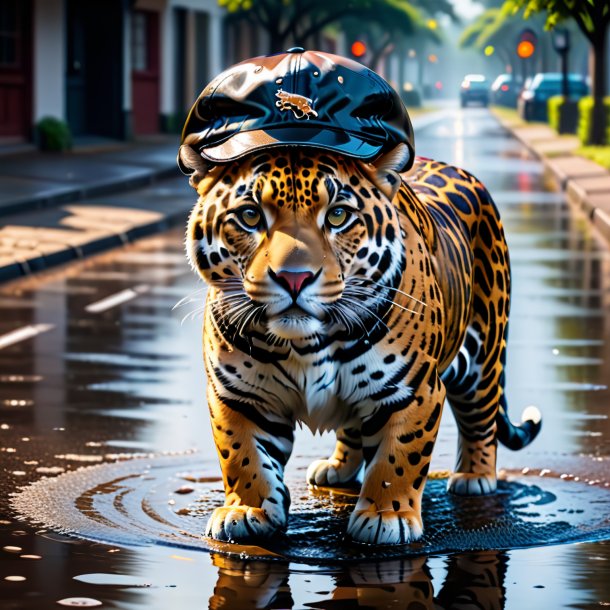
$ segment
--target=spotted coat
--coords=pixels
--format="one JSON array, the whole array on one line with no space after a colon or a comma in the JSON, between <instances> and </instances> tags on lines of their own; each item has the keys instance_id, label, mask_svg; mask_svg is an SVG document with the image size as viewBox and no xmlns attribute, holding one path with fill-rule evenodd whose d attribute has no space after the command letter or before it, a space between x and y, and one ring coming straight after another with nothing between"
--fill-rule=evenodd
<instances>
[{"instance_id":1,"label":"spotted coat","mask_svg":"<svg viewBox=\"0 0 610 610\"><path fill-rule=\"evenodd\" d=\"M355 541L398 545L422 536L421 500L445 398L454 410L460 435L456 470L449 480L449 491L459 494L486 494L496 490L496 440L516 449L530 441L539 429L539 416L516 427L507 419L504 392L504 368L510 297L510 273L507 247L497 209L483 185L464 170L427 159L417 159L413 171L401 177L392 169L405 161L397 149L372 165L313 149L282 148L256 153L237 162L208 167L192 155L183 161L195 171L190 180L200 195L187 227L187 252L194 268L209 284L204 322L204 357L208 380L208 402L226 490L226 503L211 516L206 534L223 541L270 535L286 528L290 497L282 476L292 449L294 424L301 421L314 430L336 430L336 448L330 457L313 462L306 474L310 485L347 485L364 472L359 498L348 525L348 533Z\"/></svg>"}]
</instances>

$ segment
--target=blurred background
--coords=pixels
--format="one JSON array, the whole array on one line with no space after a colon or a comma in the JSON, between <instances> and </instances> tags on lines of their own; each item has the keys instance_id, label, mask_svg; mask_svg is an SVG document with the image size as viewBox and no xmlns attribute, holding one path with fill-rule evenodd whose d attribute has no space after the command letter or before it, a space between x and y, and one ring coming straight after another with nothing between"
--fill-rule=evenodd
<instances>
[{"instance_id":1,"label":"blurred background","mask_svg":"<svg viewBox=\"0 0 610 610\"><path fill-rule=\"evenodd\" d=\"M0 0L0 151L14 150L24 143L35 142L41 146L58 132L67 141L59 147L109 140L124 140L166 133L178 133L194 99L208 81L231 64L257 55L279 52L296 45L353 57L381 74L401 92L408 107L418 107L425 99L461 99L466 103L471 101L463 84L469 74L484 78L482 88L475 79L466 89L486 89L483 97L474 94L472 101L489 101L515 107L520 93L536 73L560 73L562 54L557 51L557 31L553 34L544 28L560 21L560 31L569 35L569 71L585 83L580 97L591 91L592 60L596 51L586 28L607 30L607 14L597 25L562 12L563 3L517 0L293 0ZM600 67L607 83L610 61ZM596 46L607 57L605 39ZM603 1L589 3L602 11ZM541 12L531 12L532 5L541 7Z\"/></svg>"}]
</instances>

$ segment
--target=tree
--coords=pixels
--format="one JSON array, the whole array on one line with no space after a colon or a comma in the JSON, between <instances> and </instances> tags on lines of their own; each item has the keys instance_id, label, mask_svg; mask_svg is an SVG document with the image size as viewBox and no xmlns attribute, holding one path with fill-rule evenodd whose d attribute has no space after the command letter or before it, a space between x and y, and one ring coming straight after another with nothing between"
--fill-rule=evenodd
<instances>
[{"instance_id":1,"label":"tree","mask_svg":"<svg viewBox=\"0 0 610 610\"><path fill-rule=\"evenodd\" d=\"M563 21L570 19L574 20L591 45L592 59L592 85L593 107L591 144L601 145L606 143L607 134L606 115L604 107L604 97L606 93L606 48L608 28L610 23L610 3L606 0L506 0L504 7L515 12L524 9L526 19L537 13L546 13L546 29L552 29Z\"/></svg>"},{"instance_id":2,"label":"tree","mask_svg":"<svg viewBox=\"0 0 610 610\"><path fill-rule=\"evenodd\" d=\"M386 0L378 2L346 19L344 23L344 30L349 39L366 38L368 53L364 60L371 69L378 70L382 59L407 38L412 39L423 37L440 44L441 39L436 29L430 27L424 16L412 3L405 0Z\"/></svg>"},{"instance_id":3,"label":"tree","mask_svg":"<svg viewBox=\"0 0 610 610\"><path fill-rule=\"evenodd\" d=\"M486 46L490 45L494 47L496 54L505 65L510 65L513 73L517 74L513 41L517 37L516 25L514 20L508 18L507 12L499 8L490 8L479 15L463 32L459 40L459 47L464 48L473 48L482 52Z\"/></svg>"},{"instance_id":4,"label":"tree","mask_svg":"<svg viewBox=\"0 0 610 610\"><path fill-rule=\"evenodd\" d=\"M489 46L494 47L494 55L499 58L504 66L509 66L515 77L525 79L525 73L526 63L516 55L516 45L520 34L524 28L521 14L515 14L512 7L503 6L488 9L479 15L463 32L459 40L460 48L473 48L482 52ZM537 51L540 71L547 71L548 44L544 37L540 37L537 46ZM531 27L538 35L542 30L543 24L539 20ZM530 63L530 69L534 67Z\"/></svg>"},{"instance_id":5,"label":"tree","mask_svg":"<svg viewBox=\"0 0 610 610\"><path fill-rule=\"evenodd\" d=\"M358 23L360 30L365 29L371 33L368 37L369 46L373 60L370 64L377 63L400 36L410 35L427 30L431 38L438 39L438 34L430 31L426 24L423 12L429 15L439 12L447 13L452 19L456 19L450 0L248 0L219 0L219 5L226 8L234 19L245 19L257 23L269 35L269 52L273 53L281 51L291 44L305 47L310 39L331 24L340 24L354 30L353 24Z\"/></svg>"},{"instance_id":6,"label":"tree","mask_svg":"<svg viewBox=\"0 0 610 610\"><path fill-rule=\"evenodd\" d=\"M218 0L220 6L225 7L234 19L243 19L255 22L269 34L269 53L274 53L282 51L291 43L299 46L305 46L309 38L319 32L325 27L346 17L353 11L367 10L376 0Z\"/></svg>"}]
</instances>

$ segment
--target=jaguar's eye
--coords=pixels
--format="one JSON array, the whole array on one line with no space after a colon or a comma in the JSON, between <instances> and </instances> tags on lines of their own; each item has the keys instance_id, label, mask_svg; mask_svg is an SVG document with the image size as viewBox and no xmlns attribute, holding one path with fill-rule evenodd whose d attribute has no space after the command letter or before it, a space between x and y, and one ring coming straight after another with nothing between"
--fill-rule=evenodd
<instances>
[{"instance_id":1,"label":"jaguar's eye","mask_svg":"<svg viewBox=\"0 0 610 610\"><path fill-rule=\"evenodd\" d=\"M260 225L262 218L261 212L255 207L246 207L241 210L237 213L238 217L243 224L247 227L252 229L256 228Z\"/></svg>"},{"instance_id":2,"label":"jaguar's eye","mask_svg":"<svg viewBox=\"0 0 610 610\"><path fill-rule=\"evenodd\" d=\"M328 225L332 228L339 228L345 224L351 216L351 212L346 209L338 206L333 208L327 213L326 217L326 221Z\"/></svg>"}]
</instances>

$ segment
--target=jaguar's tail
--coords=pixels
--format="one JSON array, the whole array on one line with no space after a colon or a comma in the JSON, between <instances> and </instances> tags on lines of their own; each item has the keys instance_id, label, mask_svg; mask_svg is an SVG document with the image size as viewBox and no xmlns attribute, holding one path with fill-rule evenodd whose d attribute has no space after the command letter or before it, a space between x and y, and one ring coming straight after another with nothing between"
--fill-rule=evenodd
<instances>
[{"instance_id":1,"label":"jaguar's tail","mask_svg":"<svg viewBox=\"0 0 610 610\"><path fill-rule=\"evenodd\" d=\"M497 438L503 445L512 450L517 450L526 446L534 440L541 428L541 414L537 407L533 406L529 406L525 408L522 414L520 424L513 423L509 418L506 409L506 405L502 404L499 408L496 418L497 430Z\"/></svg>"}]
</instances>

